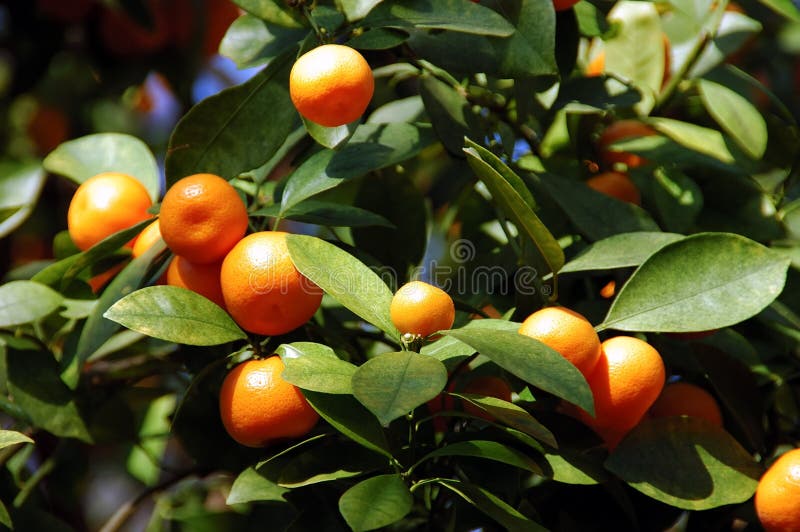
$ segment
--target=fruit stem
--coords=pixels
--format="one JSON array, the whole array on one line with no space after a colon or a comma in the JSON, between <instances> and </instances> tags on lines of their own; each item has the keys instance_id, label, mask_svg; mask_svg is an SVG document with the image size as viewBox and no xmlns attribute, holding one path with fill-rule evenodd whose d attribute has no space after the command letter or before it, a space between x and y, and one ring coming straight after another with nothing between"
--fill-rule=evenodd
<instances>
[{"instance_id":1,"label":"fruit stem","mask_svg":"<svg viewBox=\"0 0 800 532\"><path fill-rule=\"evenodd\" d=\"M324 28L320 27L315 20L308 5L304 2L302 5L303 14L309 22L318 38L320 44L324 44L328 41L327 32Z\"/></svg>"}]
</instances>

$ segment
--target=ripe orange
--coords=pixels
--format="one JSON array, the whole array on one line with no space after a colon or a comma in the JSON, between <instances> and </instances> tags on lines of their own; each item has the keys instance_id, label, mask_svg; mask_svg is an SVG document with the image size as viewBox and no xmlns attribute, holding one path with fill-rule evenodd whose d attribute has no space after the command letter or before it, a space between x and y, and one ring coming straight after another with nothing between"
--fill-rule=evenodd
<instances>
[{"instance_id":1,"label":"ripe orange","mask_svg":"<svg viewBox=\"0 0 800 532\"><path fill-rule=\"evenodd\" d=\"M295 268L288 251L285 232L268 231L251 234L239 241L227 255L222 264L220 280L226 308L236 322L248 332L266 335L277 335L286 333L298 327L310 319L320 306L322 295L320 288L304 276Z\"/></svg>"},{"instance_id":2,"label":"ripe orange","mask_svg":"<svg viewBox=\"0 0 800 532\"><path fill-rule=\"evenodd\" d=\"M285 366L279 356L272 356L262 360L250 360L236 366L225 378L221 387L219 403L222 421L228 434L240 444L251 447L262 447L277 439L300 437L308 433L318 421L319 415L308 403L298 388L283 379L281 375Z\"/></svg>"},{"instance_id":3,"label":"ripe orange","mask_svg":"<svg viewBox=\"0 0 800 532\"><path fill-rule=\"evenodd\" d=\"M605 69L605 50L600 50L592 57L586 67L585 72L585 77L595 77L600 76L604 73Z\"/></svg>"},{"instance_id":4,"label":"ripe orange","mask_svg":"<svg viewBox=\"0 0 800 532\"><path fill-rule=\"evenodd\" d=\"M132 257L136 258L142 255L154 245L161 238L160 223L158 219L157 219L142 230L135 240L132 249Z\"/></svg>"},{"instance_id":5,"label":"ripe orange","mask_svg":"<svg viewBox=\"0 0 800 532\"><path fill-rule=\"evenodd\" d=\"M412 281L399 288L391 300L390 309L390 317L396 328L403 334L409 333L424 338L440 330L450 329L454 323L455 315L455 308L452 298L445 292L439 288L421 281Z\"/></svg>"},{"instance_id":6,"label":"ripe orange","mask_svg":"<svg viewBox=\"0 0 800 532\"><path fill-rule=\"evenodd\" d=\"M599 293L602 298L609 299L615 296L616 290L616 281L612 280L605 284L601 289Z\"/></svg>"},{"instance_id":7,"label":"ripe orange","mask_svg":"<svg viewBox=\"0 0 800 532\"><path fill-rule=\"evenodd\" d=\"M510 402L512 398L512 391L510 386L507 381L499 377L493 376L483 376L475 379L466 384L463 391L466 393L483 395L497 398L505 401ZM470 414L491 421L495 418L478 407L466 401L464 403L464 411Z\"/></svg>"},{"instance_id":8,"label":"ripe orange","mask_svg":"<svg viewBox=\"0 0 800 532\"><path fill-rule=\"evenodd\" d=\"M153 205L146 188L136 179L126 174L114 172L107 172L93 176L80 185L73 196L69 205L67 218L70 237L79 249L86 250L110 235L151 217L147 210ZM126 245L132 247L133 240Z\"/></svg>"},{"instance_id":9,"label":"ripe orange","mask_svg":"<svg viewBox=\"0 0 800 532\"><path fill-rule=\"evenodd\" d=\"M374 79L369 64L359 52L347 46L327 43L304 54L296 61L291 70L289 84L290 96L299 113L307 119L327 127L334 127L350 123L356 120L363 114L371 99L374 91Z\"/></svg>"},{"instance_id":10,"label":"ripe orange","mask_svg":"<svg viewBox=\"0 0 800 532\"><path fill-rule=\"evenodd\" d=\"M579 414L581 420L596 431L611 447L615 446L622 437L639 422L660 394L664 386L665 374L664 364L658 351L646 342L634 337L620 336L606 340L601 344L602 350L598 363L587 379L593 394L596 415L593 419L587 412L581 410Z\"/></svg>"},{"instance_id":11,"label":"ripe orange","mask_svg":"<svg viewBox=\"0 0 800 532\"><path fill-rule=\"evenodd\" d=\"M564 11L569 9L576 4L580 0L553 0L553 3L555 11Z\"/></svg>"},{"instance_id":12,"label":"ripe orange","mask_svg":"<svg viewBox=\"0 0 800 532\"><path fill-rule=\"evenodd\" d=\"M793 449L780 456L769 468L759 481L755 496L755 508L761 524L766 532L800 532L800 449Z\"/></svg>"},{"instance_id":13,"label":"ripe orange","mask_svg":"<svg viewBox=\"0 0 800 532\"><path fill-rule=\"evenodd\" d=\"M225 308L224 300L220 283L220 274L222 261L200 264L191 262L183 257L175 256L171 261L166 273L166 283L171 286L182 287L193 291L216 303L220 307Z\"/></svg>"},{"instance_id":14,"label":"ripe orange","mask_svg":"<svg viewBox=\"0 0 800 532\"><path fill-rule=\"evenodd\" d=\"M599 192L622 201L638 205L641 205L641 197L638 188L626 174L614 171L610 171L594 175L585 182L589 187Z\"/></svg>"},{"instance_id":15,"label":"ripe orange","mask_svg":"<svg viewBox=\"0 0 800 532\"><path fill-rule=\"evenodd\" d=\"M96 275L90 278L87 282L95 294L100 292L125 266L127 262L122 262L111 267L107 270Z\"/></svg>"},{"instance_id":16,"label":"ripe orange","mask_svg":"<svg viewBox=\"0 0 800 532\"><path fill-rule=\"evenodd\" d=\"M708 391L694 384L681 381L666 385L658 398L651 408L649 413L653 417L669 417L686 415L686 416L702 418L718 426L723 426L722 416L719 405L716 400Z\"/></svg>"},{"instance_id":17,"label":"ripe orange","mask_svg":"<svg viewBox=\"0 0 800 532\"><path fill-rule=\"evenodd\" d=\"M584 316L572 310L562 307L547 307L535 312L526 318L519 329L519 333L533 338L543 343L558 352L579 369L583 375L587 378L595 367L601 355L601 346L599 338L591 324Z\"/></svg>"},{"instance_id":18,"label":"ripe orange","mask_svg":"<svg viewBox=\"0 0 800 532\"><path fill-rule=\"evenodd\" d=\"M160 227L163 239L174 253L196 263L211 263L222 259L244 235L248 226L248 213L245 205L233 186L222 178L212 174L196 174L181 179L170 187L163 199L160 212Z\"/></svg>"},{"instance_id":19,"label":"ripe orange","mask_svg":"<svg viewBox=\"0 0 800 532\"><path fill-rule=\"evenodd\" d=\"M644 124L636 120L620 120L609 125L602 133L597 141L597 145L602 162L609 168L613 168L617 163L626 165L629 168L635 168L643 165L647 163L646 159L634 154L626 152L612 151L609 148L612 144L620 140L646 136L652 136L658 134L655 130Z\"/></svg>"}]
</instances>

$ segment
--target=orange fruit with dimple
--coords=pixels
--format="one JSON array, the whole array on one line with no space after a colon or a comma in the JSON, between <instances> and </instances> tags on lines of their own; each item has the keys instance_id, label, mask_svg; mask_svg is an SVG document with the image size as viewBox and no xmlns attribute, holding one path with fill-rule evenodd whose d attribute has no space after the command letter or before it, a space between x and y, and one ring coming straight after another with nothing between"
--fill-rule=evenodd
<instances>
[{"instance_id":1,"label":"orange fruit with dimple","mask_svg":"<svg viewBox=\"0 0 800 532\"><path fill-rule=\"evenodd\" d=\"M277 335L286 333L302 325L312 317L319 307L323 295L321 289L298 271L292 261L286 242L287 232L266 231L251 234L240 240L223 260L220 275L220 281L226 309L236 322L246 331L264 335Z\"/></svg>"},{"instance_id":2,"label":"orange fruit with dimple","mask_svg":"<svg viewBox=\"0 0 800 532\"><path fill-rule=\"evenodd\" d=\"M141 182L129 175L116 172L105 172L89 178L79 186L72 198L68 209L67 220L69 234L76 246L83 251L88 249L102 240L117 232L130 227L152 216L146 211L153 205L147 190ZM126 245L133 246L133 239Z\"/></svg>"},{"instance_id":3,"label":"orange fruit with dimple","mask_svg":"<svg viewBox=\"0 0 800 532\"><path fill-rule=\"evenodd\" d=\"M173 253L196 263L211 263L221 260L246 233L249 221L246 206L232 185L222 178L212 174L196 174L179 180L170 187L163 199L159 215L162 238Z\"/></svg>"},{"instance_id":4,"label":"orange fruit with dimple","mask_svg":"<svg viewBox=\"0 0 800 532\"><path fill-rule=\"evenodd\" d=\"M614 151L610 149L611 145L618 141L656 135L658 134L654 129L636 120L620 120L611 124L603 131L598 139L597 144L602 162L609 168L614 168L614 164L623 164L628 168L634 168L639 167L647 163L647 160L640 156L632 153L619 151Z\"/></svg>"},{"instance_id":5,"label":"orange fruit with dimple","mask_svg":"<svg viewBox=\"0 0 800 532\"><path fill-rule=\"evenodd\" d=\"M766 532L800 532L800 449L793 449L780 456L768 469L759 481L755 495L755 509L762 526Z\"/></svg>"},{"instance_id":6,"label":"orange fruit with dimple","mask_svg":"<svg viewBox=\"0 0 800 532\"><path fill-rule=\"evenodd\" d=\"M624 173L614 171L610 171L594 175L586 181L587 186L601 193L619 200L637 205L641 205L641 198L639 190L630 178Z\"/></svg>"},{"instance_id":7,"label":"orange fruit with dimple","mask_svg":"<svg viewBox=\"0 0 800 532\"><path fill-rule=\"evenodd\" d=\"M252 359L238 365L225 377L220 391L219 406L223 425L230 436L240 444L251 447L262 447L275 440L300 437L308 433L318 421L319 416L296 386L283 379L281 375L285 366L279 356L272 356L262 360Z\"/></svg>"},{"instance_id":8,"label":"orange fruit with dimple","mask_svg":"<svg viewBox=\"0 0 800 532\"><path fill-rule=\"evenodd\" d=\"M706 420L713 424L721 427L723 423L722 416L719 405L716 400L708 391L694 384L680 381L666 385L658 398L649 411L650 415L655 418L664 417L683 416L698 417Z\"/></svg>"},{"instance_id":9,"label":"orange fruit with dimple","mask_svg":"<svg viewBox=\"0 0 800 532\"><path fill-rule=\"evenodd\" d=\"M519 328L519 333L533 338L545 344L559 353L577 367L585 377L589 375L599 360L601 352L601 346L599 338L590 322L582 315L572 310L562 307L547 307L535 312L526 318Z\"/></svg>"},{"instance_id":10,"label":"orange fruit with dimple","mask_svg":"<svg viewBox=\"0 0 800 532\"><path fill-rule=\"evenodd\" d=\"M335 44L326 44L313 49L300 56L291 69L289 83L290 96L298 112L307 119L327 127L334 127L350 123L358 119L365 111L372 97L374 90L374 79L370 66L361 54L351 47Z\"/></svg>"},{"instance_id":11,"label":"orange fruit with dimple","mask_svg":"<svg viewBox=\"0 0 800 532\"><path fill-rule=\"evenodd\" d=\"M401 334L410 334L424 338L440 330L450 329L454 323L455 315L455 308L452 298L444 291L430 284L420 281L411 281L397 290L390 303L390 316L393 323Z\"/></svg>"},{"instance_id":12,"label":"orange fruit with dimple","mask_svg":"<svg viewBox=\"0 0 800 532\"><path fill-rule=\"evenodd\" d=\"M220 282L220 274L222 261L211 263L194 263L180 256L174 256L166 272L166 284L188 289L212 301L224 309L225 305Z\"/></svg>"}]
</instances>

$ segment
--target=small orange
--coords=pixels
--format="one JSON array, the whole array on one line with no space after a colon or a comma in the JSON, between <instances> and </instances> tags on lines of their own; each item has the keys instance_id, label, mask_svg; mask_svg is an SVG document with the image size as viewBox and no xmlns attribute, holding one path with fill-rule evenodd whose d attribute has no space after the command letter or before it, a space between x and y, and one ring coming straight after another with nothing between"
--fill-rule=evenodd
<instances>
[{"instance_id":1,"label":"small orange","mask_svg":"<svg viewBox=\"0 0 800 532\"><path fill-rule=\"evenodd\" d=\"M424 338L440 330L451 329L455 319L455 308L452 298L445 292L439 288L421 281L412 281L401 287L393 296L390 306L390 316L393 323L402 335L407 333Z\"/></svg>"},{"instance_id":2,"label":"small orange","mask_svg":"<svg viewBox=\"0 0 800 532\"><path fill-rule=\"evenodd\" d=\"M320 306L322 295L320 288L300 273L294 266L286 242L287 232L266 231L251 234L239 241L227 255L222 264L220 280L226 308L236 322L248 332L265 335L277 335L287 333L308 321Z\"/></svg>"},{"instance_id":3,"label":"small orange","mask_svg":"<svg viewBox=\"0 0 800 532\"><path fill-rule=\"evenodd\" d=\"M602 298L608 299L613 298L616 292L616 281L612 280L605 285L601 288L599 293Z\"/></svg>"},{"instance_id":4,"label":"small orange","mask_svg":"<svg viewBox=\"0 0 800 532\"><path fill-rule=\"evenodd\" d=\"M351 47L335 44L327 44L318 47L304 54L295 62L290 73L289 86L290 96L299 113L307 119L327 127L334 127L350 123L358 119L365 111L372 97L374 90L374 79L370 66L361 54Z\"/></svg>"},{"instance_id":5,"label":"small orange","mask_svg":"<svg viewBox=\"0 0 800 532\"><path fill-rule=\"evenodd\" d=\"M592 418L587 412L581 410L579 414L581 420L601 435L612 448L629 430L636 426L659 396L664 386L665 372L663 361L658 351L644 341L634 337L616 336L601 343L602 351L598 363L587 379L593 395L596 416Z\"/></svg>"},{"instance_id":6,"label":"small orange","mask_svg":"<svg viewBox=\"0 0 800 532\"><path fill-rule=\"evenodd\" d=\"M605 69L605 59L606 55L605 50L600 50L590 59L586 67L585 72L586 77L595 77L600 76L604 73Z\"/></svg>"},{"instance_id":7,"label":"small orange","mask_svg":"<svg viewBox=\"0 0 800 532\"><path fill-rule=\"evenodd\" d=\"M547 307L535 312L526 318L519 328L519 333L533 338L545 344L559 353L577 367L586 378L591 373L600 358L601 344L598 336L591 324L584 316L572 310L562 307Z\"/></svg>"},{"instance_id":8,"label":"small orange","mask_svg":"<svg viewBox=\"0 0 800 532\"><path fill-rule=\"evenodd\" d=\"M222 259L244 235L248 226L248 213L245 205L233 186L221 177L211 174L196 174L181 179L172 185L163 198L160 213L160 226L162 237L172 252L196 263L211 263Z\"/></svg>"},{"instance_id":9,"label":"small orange","mask_svg":"<svg viewBox=\"0 0 800 532\"><path fill-rule=\"evenodd\" d=\"M651 136L659 134L654 129L636 120L620 120L609 125L601 134L598 140L597 145L602 162L609 168L613 168L617 163L626 165L629 168L635 168L646 164L647 160L635 154L617 151L612 151L609 149L612 144L621 140L647 136Z\"/></svg>"},{"instance_id":10,"label":"small orange","mask_svg":"<svg viewBox=\"0 0 800 532\"><path fill-rule=\"evenodd\" d=\"M225 308L224 300L220 283L220 274L222 261L211 263L193 263L181 256L176 256L171 260L166 273L166 284L191 290L212 301L221 307Z\"/></svg>"},{"instance_id":11,"label":"small orange","mask_svg":"<svg viewBox=\"0 0 800 532\"><path fill-rule=\"evenodd\" d=\"M299 388L281 378L285 365L277 355L260 360L252 359L238 365L225 377L220 391L219 406L223 425L230 436L240 444L251 447L262 447L275 440L300 437L308 433L319 420L317 412L309 405Z\"/></svg>"},{"instance_id":12,"label":"small orange","mask_svg":"<svg viewBox=\"0 0 800 532\"><path fill-rule=\"evenodd\" d=\"M759 482L755 495L755 509L762 526L766 532L800 532L800 449L793 449L780 456L768 469Z\"/></svg>"},{"instance_id":13,"label":"small orange","mask_svg":"<svg viewBox=\"0 0 800 532\"><path fill-rule=\"evenodd\" d=\"M161 239L160 224L158 218L155 221L143 229L134 242L132 249L132 257L136 258L142 255L154 245L157 241Z\"/></svg>"},{"instance_id":14,"label":"small orange","mask_svg":"<svg viewBox=\"0 0 800 532\"><path fill-rule=\"evenodd\" d=\"M466 384L463 391L466 393L482 395L497 398L505 401L510 402L512 398L512 391L510 386L506 380L496 376L483 376L475 379ZM464 411L470 414L487 420L491 422L494 418L478 407L464 400Z\"/></svg>"},{"instance_id":15,"label":"small orange","mask_svg":"<svg viewBox=\"0 0 800 532\"><path fill-rule=\"evenodd\" d=\"M146 188L136 179L126 174L114 172L106 172L91 177L80 185L73 196L68 209L67 221L70 237L79 249L86 250L107 237L151 217L147 210L153 205ZM126 245L133 246L133 240Z\"/></svg>"},{"instance_id":16,"label":"small orange","mask_svg":"<svg viewBox=\"0 0 800 532\"><path fill-rule=\"evenodd\" d=\"M657 418L661 417L686 416L702 418L713 424L721 427L723 423L722 416L719 405L714 397L705 389L690 383L681 381L666 385L658 398L650 410L650 415Z\"/></svg>"},{"instance_id":17,"label":"small orange","mask_svg":"<svg viewBox=\"0 0 800 532\"><path fill-rule=\"evenodd\" d=\"M641 197L638 188L626 174L614 171L610 171L594 175L585 182L589 187L599 192L622 201L637 205L641 205Z\"/></svg>"}]
</instances>

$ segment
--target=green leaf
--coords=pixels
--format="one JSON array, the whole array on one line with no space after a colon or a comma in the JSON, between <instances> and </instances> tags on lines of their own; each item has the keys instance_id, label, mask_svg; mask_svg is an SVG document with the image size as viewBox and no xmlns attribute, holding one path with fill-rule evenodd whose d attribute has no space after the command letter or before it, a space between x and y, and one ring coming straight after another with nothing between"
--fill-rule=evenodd
<instances>
[{"instance_id":1,"label":"green leaf","mask_svg":"<svg viewBox=\"0 0 800 532\"><path fill-rule=\"evenodd\" d=\"M37 321L51 314L61 306L64 300L63 296L43 284L31 281L13 281L0 286L0 327L11 327Z\"/></svg>"},{"instance_id":2,"label":"green leaf","mask_svg":"<svg viewBox=\"0 0 800 532\"><path fill-rule=\"evenodd\" d=\"M591 457L577 451L565 449L561 449L557 453L551 452L544 453L544 458L551 471L544 474L558 482L576 485L594 485L608 480L609 475L603 467L602 462L595 460Z\"/></svg>"},{"instance_id":3,"label":"green leaf","mask_svg":"<svg viewBox=\"0 0 800 532\"><path fill-rule=\"evenodd\" d=\"M408 34L402 31L388 28L377 28L366 31L349 40L346 44L351 47L361 50L387 50L393 48L402 44L408 40Z\"/></svg>"},{"instance_id":4,"label":"green leaf","mask_svg":"<svg viewBox=\"0 0 800 532\"><path fill-rule=\"evenodd\" d=\"M659 167L653 172L652 193L655 205L660 215L663 227L678 232L690 232L703 208L703 194L699 186L688 176L676 168L668 167Z\"/></svg>"},{"instance_id":5,"label":"green leaf","mask_svg":"<svg viewBox=\"0 0 800 532\"><path fill-rule=\"evenodd\" d=\"M63 143L48 155L43 162L44 168L50 172L65 176L80 184L95 175L105 172L119 172L131 175L143 183L154 201L158 199L160 190L160 173L154 156L146 144L138 138L129 135L117 133L100 133L82 137Z\"/></svg>"},{"instance_id":6,"label":"green leaf","mask_svg":"<svg viewBox=\"0 0 800 532\"><path fill-rule=\"evenodd\" d=\"M143 334L171 342L203 346L217 345L248 338L224 310L206 298L188 289L172 286L152 286L137 290L117 301L104 313L104 317Z\"/></svg>"},{"instance_id":7,"label":"green leaf","mask_svg":"<svg viewBox=\"0 0 800 532\"><path fill-rule=\"evenodd\" d=\"M295 488L330 481L358 476L368 472L386 468L388 462L386 457L354 444L338 443L334 445L324 445L302 453L282 468L278 481L281 486Z\"/></svg>"},{"instance_id":8,"label":"green leaf","mask_svg":"<svg viewBox=\"0 0 800 532\"><path fill-rule=\"evenodd\" d=\"M269 23L250 14L245 14L234 21L227 31L220 44L220 54L232 59L240 69L248 68L268 63L290 47L296 46L307 35L307 30L303 29L289 28Z\"/></svg>"},{"instance_id":9,"label":"green leaf","mask_svg":"<svg viewBox=\"0 0 800 532\"><path fill-rule=\"evenodd\" d=\"M403 351L394 353L381 354L367 361L355 371L352 377L352 389L354 397L372 412L384 426L388 425L391 421L408 413L418 406L437 396L447 383L447 371L443 364L436 359L410 351Z\"/></svg>"},{"instance_id":10,"label":"green leaf","mask_svg":"<svg viewBox=\"0 0 800 532\"><path fill-rule=\"evenodd\" d=\"M712 158L726 164L734 164L738 159L731 150L733 147L728 141L723 134L716 130L677 120L665 118L651 118L647 123L679 144L694 151Z\"/></svg>"},{"instance_id":11,"label":"green leaf","mask_svg":"<svg viewBox=\"0 0 800 532\"><path fill-rule=\"evenodd\" d=\"M671 233L653 232L635 232L615 235L593 243L578 256L565 265L559 273L614 269L638 266L654 253L666 245L682 239L683 235Z\"/></svg>"},{"instance_id":12,"label":"green leaf","mask_svg":"<svg viewBox=\"0 0 800 532\"><path fill-rule=\"evenodd\" d=\"M374 226L393 227L393 224L384 217L371 211L350 205L317 200L308 199L294 206L280 216L281 218L293 220L311 224L336 227L361 227ZM251 216L264 216L277 217L280 213L280 207L277 203L252 213Z\"/></svg>"},{"instance_id":13,"label":"green leaf","mask_svg":"<svg viewBox=\"0 0 800 532\"><path fill-rule=\"evenodd\" d=\"M789 20L795 22L800 22L800 11L796 5L790 0L759 0L760 3Z\"/></svg>"},{"instance_id":14,"label":"green leaf","mask_svg":"<svg viewBox=\"0 0 800 532\"><path fill-rule=\"evenodd\" d=\"M273 24L289 28L302 28L304 19L300 10L288 6L281 0L233 0L239 7L257 17Z\"/></svg>"},{"instance_id":15,"label":"green leaf","mask_svg":"<svg viewBox=\"0 0 800 532\"><path fill-rule=\"evenodd\" d=\"M383 429L373 415L360 403L350 395L327 394L305 390L304 395L309 403L320 415L326 421L338 431L357 443L389 458L393 459Z\"/></svg>"},{"instance_id":16,"label":"green leaf","mask_svg":"<svg viewBox=\"0 0 800 532\"><path fill-rule=\"evenodd\" d=\"M255 468L249 467L240 473L234 482L227 497L226 502L229 505L239 504L251 502L262 502L266 501L285 502L283 495L291 490L280 486L262 475Z\"/></svg>"},{"instance_id":17,"label":"green leaf","mask_svg":"<svg viewBox=\"0 0 800 532\"><path fill-rule=\"evenodd\" d=\"M294 344L285 344L279 347L277 351L281 356L286 366L282 374L283 379L302 389L331 394L352 394L351 379L357 368L353 364L339 359L331 349L319 344L307 343L298 343Z\"/></svg>"},{"instance_id":18,"label":"green leaf","mask_svg":"<svg viewBox=\"0 0 800 532\"><path fill-rule=\"evenodd\" d=\"M346 16L349 21L353 21L358 20L366 16L375 6L379 4L382 0L341 0L340 3Z\"/></svg>"},{"instance_id":19,"label":"green leaf","mask_svg":"<svg viewBox=\"0 0 800 532\"><path fill-rule=\"evenodd\" d=\"M637 269L618 294L603 323L597 328L629 331L680 332L704 331L734 325L757 314L776 298L783 289L790 260L753 241L739 235L723 233L700 233L667 245L652 255Z\"/></svg>"},{"instance_id":20,"label":"green leaf","mask_svg":"<svg viewBox=\"0 0 800 532\"><path fill-rule=\"evenodd\" d=\"M452 336L442 336L441 338L425 346L421 350L422 354L433 357L443 362L449 371L454 369L457 364L474 353L476 349ZM494 319L483 319L479 320L472 320L459 330L465 331L474 329L481 330L497 330L514 332L518 331L521 324L509 321Z\"/></svg>"},{"instance_id":21,"label":"green leaf","mask_svg":"<svg viewBox=\"0 0 800 532\"><path fill-rule=\"evenodd\" d=\"M704 79L698 80L698 86L703 103L709 113L725 132L733 138L741 149L753 159L760 159L766 150L768 137L766 123L760 112L745 98L733 90L723 85Z\"/></svg>"},{"instance_id":22,"label":"green leaf","mask_svg":"<svg viewBox=\"0 0 800 532\"><path fill-rule=\"evenodd\" d=\"M737 441L722 429L702 419L683 416L648 420L642 423L628 434L606 461L606 467L634 488L651 497L672 506L688 510L705 510L731 504L742 503L753 496L762 472L759 466Z\"/></svg>"},{"instance_id":23,"label":"green leaf","mask_svg":"<svg viewBox=\"0 0 800 532\"><path fill-rule=\"evenodd\" d=\"M39 164L0 162L0 238L6 237L23 223L30 216L34 209L46 180L46 175Z\"/></svg>"},{"instance_id":24,"label":"green leaf","mask_svg":"<svg viewBox=\"0 0 800 532\"><path fill-rule=\"evenodd\" d=\"M512 331L498 331L457 329L444 333L467 344L505 369L526 382L579 406L590 413L594 412L592 393L585 379L578 369L555 350L532 338Z\"/></svg>"},{"instance_id":25,"label":"green leaf","mask_svg":"<svg viewBox=\"0 0 800 532\"><path fill-rule=\"evenodd\" d=\"M467 161L480 179L488 188L497 204L515 224L520 231L527 235L537 248L552 272L558 272L564 264L564 256L563 251L557 241L533 210L533 198L522 180L497 157L467 138L466 143L468 147L464 150L467 155Z\"/></svg>"},{"instance_id":26,"label":"green leaf","mask_svg":"<svg viewBox=\"0 0 800 532\"><path fill-rule=\"evenodd\" d=\"M311 137L321 145L330 149L334 149L344 144L347 140L351 138L359 125L359 119L348 124L332 127L327 127L316 123L306 118L301 116L304 126Z\"/></svg>"},{"instance_id":27,"label":"green leaf","mask_svg":"<svg viewBox=\"0 0 800 532\"><path fill-rule=\"evenodd\" d=\"M165 165L168 187L182 177L203 172L215 174L229 179L243 172L259 167L271 158L294 128L297 115L288 93L288 75L293 54L286 52L244 84L227 89L202 101L191 109L180 121L175 128L170 139Z\"/></svg>"},{"instance_id":28,"label":"green leaf","mask_svg":"<svg viewBox=\"0 0 800 532\"><path fill-rule=\"evenodd\" d=\"M437 479L437 483L455 493L482 512L497 522L510 532L543 532L547 530L536 522L532 521L492 493L477 485L456 480L444 479Z\"/></svg>"},{"instance_id":29,"label":"green leaf","mask_svg":"<svg viewBox=\"0 0 800 532\"><path fill-rule=\"evenodd\" d=\"M450 394L476 406L498 420L509 426L537 439L553 448L557 448L558 444L552 432L543 425L524 409L512 403L495 397L464 393L452 393Z\"/></svg>"},{"instance_id":30,"label":"green leaf","mask_svg":"<svg viewBox=\"0 0 800 532\"><path fill-rule=\"evenodd\" d=\"M0 450L10 446L22 443L34 443L34 441L29 437L19 432L11 430L0 430Z\"/></svg>"},{"instance_id":31,"label":"green leaf","mask_svg":"<svg viewBox=\"0 0 800 532\"><path fill-rule=\"evenodd\" d=\"M0 524L1 524L13 530L14 526L12 520L4 503L0 500Z\"/></svg>"},{"instance_id":32,"label":"green leaf","mask_svg":"<svg viewBox=\"0 0 800 532\"><path fill-rule=\"evenodd\" d=\"M329 295L358 316L395 338L399 338L399 333L394 326L389 315L389 308L393 294L383 281L376 273L350 254L323 240L314 237L299 235L288 235L287 244L292 259L296 267L302 274L320 287Z\"/></svg>"},{"instance_id":33,"label":"green leaf","mask_svg":"<svg viewBox=\"0 0 800 532\"><path fill-rule=\"evenodd\" d=\"M135 478L147 486L153 486L157 484L163 471L161 466L168 443L171 424L171 415L175 412L176 400L175 394L167 394L150 401L145 410L142 421L137 434L139 439L137 444L131 449L126 461L126 470Z\"/></svg>"},{"instance_id":34,"label":"green leaf","mask_svg":"<svg viewBox=\"0 0 800 532\"><path fill-rule=\"evenodd\" d=\"M426 73L420 77L420 95L435 131L442 143L451 154L460 155L463 147L463 140L475 126L475 122L470 105L463 93L430 73Z\"/></svg>"},{"instance_id":35,"label":"green leaf","mask_svg":"<svg viewBox=\"0 0 800 532\"><path fill-rule=\"evenodd\" d=\"M347 490L339 500L339 509L346 522L354 532L368 531L387 526L400 520L410 512L413 505L413 498L408 488L400 476L396 474L389 474L375 476L360 482Z\"/></svg>"},{"instance_id":36,"label":"green leaf","mask_svg":"<svg viewBox=\"0 0 800 532\"><path fill-rule=\"evenodd\" d=\"M448 456L457 456L481 458L507 464L536 474L543 475L542 470L536 462L525 454L507 445L498 442L485 440L469 440L446 445L429 453L419 460L418 464L437 457Z\"/></svg>"},{"instance_id":37,"label":"green leaf","mask_svg":"<svg viewBox=\"0 0 800 532\"><path fill-rule=\"evenodd\" d=\"M511 36L515 28L503 17L491 9L472 3L468 4L460 0L407 0L403 2L381 2L367 16L364 22L368 27L389 27L400 28L437 29L503 37Z\"/></svg>"}]
</instances>

